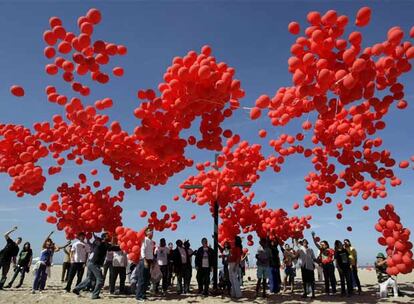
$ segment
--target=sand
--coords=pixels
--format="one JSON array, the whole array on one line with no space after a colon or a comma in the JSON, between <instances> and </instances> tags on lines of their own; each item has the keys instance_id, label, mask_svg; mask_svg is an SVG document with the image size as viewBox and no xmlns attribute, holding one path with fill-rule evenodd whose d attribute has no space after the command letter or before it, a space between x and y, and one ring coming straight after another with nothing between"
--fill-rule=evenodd
<instances>
[{"instance_id":1,"label":"sand","mask_svg":"<svg viewBox=\"0 0 414 304\"><path fill-rule=\"evenodd\" d=\"M196 285L195 278L193 274L192 291L189 295L179 296L176 294L175 289L171 289L165 298L158 297L150 293L147 302L158 303L205 303L212 304L238 302L243 303L306 303L311 302L316 304L321 303L375 303L379 302L392 303L414 303L414 274L405 275L398 278L400 288L407 296L396 298L391 298L380 300L376 297L377 288L375 271L371 270L360 270L359 275L363 289L363 293L349 298L344 298L340 296L329 296L322 294L323 286L323 282L317 282L317 292L315 300L308 299L306 300L301 299L300 278L296 278L296 287L295 294L275 294L269 295L267 299L259 298L255 298L255 288L256 280L255 269L249 269L245 277L245 285L242 290L243 292L243 298L235 301L226 296L217 295L204 298L195 294ZM55 265L52 269L52 274L47 283L47 289L41 293L31 294L31 285L33 281L33 277L31 273L26 277L25 282L20 289L13 288L0 291L0 303L17 303L21 304L40 303L48 304L53 303L61 304L82 303L95 303L107 304L112 303L116 304L121 303L136 303L134 296L110 295L107 288L108 280L99 300L90 300L90 293L84 292L79 297L71 293L65 293L63 290L63 285L60 281L61 266ZM248 276L252 278L250 281L246 281ZM11 272L7 277L11 278Z\"/></svg>"}]
</instances>

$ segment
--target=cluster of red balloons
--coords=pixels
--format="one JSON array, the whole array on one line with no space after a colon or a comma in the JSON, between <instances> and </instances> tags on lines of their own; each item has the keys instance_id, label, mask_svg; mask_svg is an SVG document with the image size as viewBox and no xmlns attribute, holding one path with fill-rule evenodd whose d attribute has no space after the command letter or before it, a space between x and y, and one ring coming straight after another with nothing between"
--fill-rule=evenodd
<instances>
[{"instance_id":1,"label":"cluster of red balloons","mask_svg":"<svg viewBox=\"0 0 414 304\"><path fill-rule=\"evenodd\" d=\"M283 87L278 90L273 98L265 95L260 96L250 114L252 119L258 119L264 109L268 109L268 116L273 126L284 126L294 119L313 112L317 113L317 120L312 124L308 119L301 125L305 132L294 136L284 135L277 139L271 139L269 143L282 158L293 153L303 153L305 157L311 157L316 171L308 174L305 179L309 193L304 199L304 207L332 202L331 196L339 189L349 188L347 195L351 197L360 196L364 199L382 197L386 197L386 180L390 182L391 186L398 186L401 182L394 174L392 168L396 163L387 149L379 150L382 144L382 139L375 136L376 132L385 128L383 118L389 111L392 104L401 109L406 109L407 103L404 99L404 87L397 78L411 70L414 48L410 41L403 41L404 33L400 27L393 27L387 32L387 40L362 49L363 35L358 31L351 32L346 39L342 37L349 21L348 17L344 15L339 16L336 11L330 10L322 15L318 12L310 12L307 16L308 26L304 31L304 35L297 38L291 49L292 57L288 59L289 70L292 74L293 87ZM355 24L361 27L370 23L371 9L365 6L358 11ZM311 139L315 147L306 149L299 145L294 145L295 140L302 140L306 133L312 129ZM300 24L292 21L287 28L295 35L300 33ZM331 157L344 168L330 162ZM414 38L414 27L409 33ZM403 162L399 167L406 167L407 163ZM274 171L280 171L279 164ZM288 147L282 146L288 142Z\"/></svg>"},{"instance_id":2,"label":"cluster of red balloons","mask_svg":"<svg viewBox=\"0 0 414 304\"><path fill-rule=\"evenodd\" d=\"M231 205L222 209L219 213L222 222L219 227L219 242L233 241L235 236L241 233L248 234L247 239L247 246L253 245L253 236L249 233L256 232L259 238L265 238L276 239L280 241L284 241L289 238L303 238L303 230L311 227L308 222L312 216L300 217L289 217L286 211L282 209L274 209L266 208L266 202L262 202L258 204L253 204L254 193L252 192L248 195L244 196L239 200Z\"/></svg>"},{"instance_id":3,"label":"cluster of red balloons","mask_svg":"<svg viewBox=\"0 0 414 304\"><path fill-rule=\"evenodd\" d=\"M177 228L177 222L179 222L181 218L177 211L173 211L170 213L166 213L167 209L168 209L166 205L161 205L159 209L162 214L160 214L160 218L159 219L158 214L156 211L152 211L149 216L147 220L148 220L148 225L147 227L151 228L157 231L162 231L166 229L170 229L174 232ZM147 216L148 212L144 210L142 211L141 211L139 215L143 218Z\"/></svg>"},{"instance_id":4,"label":"cluster of red balloons","mask_svg":"<svg viewBox=\"0 0 414 304\"><path fill-rule=\"evenodd\" d=\"M388 257L387 260L387 273L391 275L404 274L410 273L414 267L413 252L412 253L413 244L409 241L410 231L408 228L404 228L400 221L400 217L396 213L392 204L387 204L384 209L380 209L379 212L380 217L377 224L375 225L375 229L384 235L377 239L379 244L387 247L386 252Z\"/></svg>"},{"instance_id":5,"label":"cluster of red balloons","mask_svg":"<svg viewBox=\"0 0 414 304\"><path fill-rule=\"evenodd\" d=\"M118 243L122 251L126 252L128 255L128 259L137 264L140 258L140 254L142 243L145 237L145 228L137 232L132 229L126 227L118 226L115 230L117 237Z\"/></svg>"},{"instance_id":6,"label":"cluster of red balloons","mask_svg":"<svg viewBox=\"0 0 414 304\"><path fill-rule=\"evenodd\" d=\"M303 230L310 227L308 223L309 217L287 217L287 213L282 209L275 210L266 208L266 203L252 204L254 192L245 195L249 190L251 185L259 179L258 171L263 171L270 165L275 166L278 160L271 157L265 159L261 153L261 146L256 144L252 145L245 141L239 142L240 138L237 134L228 140L227 145L223 150L223 154L218 157L216 163L205 162L195 165L199 172L198 176L191 176L180 186L183 190L182 195L185 199L201 205L209 202L211 214L214 214L214 203L219 203L219 215L222 221L219 227L219 241L233 240L235 236L241 233L256 232L259 237L267 237L285 240L290 237L303 237ZM251 234L248 238L248 246L253 244Z\"/></svg>"},{"instance_id":7,"label":"cluster of red balloons","mask_svg":"<svg viewBox=\"0 0 414 304\"><path fill-rule=\"evenodd\" d=\"M34 195L42 191L46 179L43 175L43 171L41 167L34 164L40 159L46 157L49 153L47 147L41 144L37 137L33 135L29 129L20 125L6 124L0 124L0 134L3 138L0 141L1 158L0 161L0 172L6 172L13 180L12 185L9 187L10 191L16 192L18 197L20 197L27 193Z\"/></svg>"},{"instance_id":8,"label":"cluster of red balloons","mask_svg":"<svg viewBox=\"0 0 414 304\"><path fill-rule=\"evenodd\" d=\"M90 95L90 88L79 82L75 81L75 75L82 76L89 74L92 80L102 84L107 83L110 79L109 75L101 70L103 66L107 65L110 61L111 56L127 54L127 48L122 45L118 45L100 40L92 41L92 36L95 26L101 22L101 14L99 10L95 9L90 9L85 16L79 17L77 23L79 30L79 35L69 31L63 26L61 19L57 17L51 17L49 21L50 29L44 32L43 38L47 46L45 47L44 52L45 57L53 61L45 66L45 72L50 75L56 75L61 71L61 76L64 81L70 84L73 91L85 96ZM114 67L113 72L114 76L123 76L123 69L119 67Z\"/></svg>"},{"instance_id":9,"label":"cluster of red balloons","mask_svg":"<svg viewBox=\"0 0 414 304\"><path fill-rule=\"evenodd\" d=\"M184 144L178 136L183 129L188 129L196 117L201 117L200 130L202 137L198 142L194 136L188 137L188 144L195 145L199 148L220 151L222 147L221 135L228 137L232 136L230 130L223 131L220 125L226 118L232 116L232 109L239 108L239 99L244 97L244 92L240 87L240 81L234 78L235 70L223 62L217 62L216 58L211 56L211 46L203 46L200 55L191 50L185 57L174 57L172 64L164 75L164 83L159 84L158 88L162 95L158 98L153 90L139 91L137 98L148 101L142 103L134 112L136 117L142 120L142 125L135 130L136 137L145 142L144 147L155 151L158 155L166 157L175 153L183 153Z\"/></svg>"},{"instance_id":10,"label":"cluster of red balloons","mask_svg":"<svg viewBox=\"0 0 414 304\"><path fill-rule=\"evenodd\" d=\"M261 146L257 144L250 145L247 141L239 142L240 138L237 134L228 140L227 146L223 149L223 153L218 157L216 163L205 162L197 164L196 167L199 171L198 175L189 177L181 185L183 198L189 201L202 205L206 203L210 203L210 208L213 213L213 204L216 200L222 209L228 204L236 201L243 196L243 191L247 191L253 183L259 179L258 170L265 171L267 164L265 159L261 153ZM190 189L187 187L197 186ZM231 149L237 144L234 150ZM201 189L196 187L201 185Z\"/></svg>"},{"instance_id":11,"label":"cluster of red balloons","mask_svg":"<svg viewBox=\"0 0 414 304\"><path fill-rule=\"evenodd\" d=\"M57 189L57 193L51 195L49 204L44 203L40 203L39 209L53 214L47 217L46 221L57 226L58 230L64 230L66 235L67 239L74 239L77 233L82 232L90 233L104 231L115 233L115 228L122 225L122 208L118 203L122 202L124 198L124 191L119 191L118 195L112 196L110 194L111 190L110 186L97 190L92 189L100 187L100 181L94 181L92 186L86 185L87 179L85 174L79 174L79 182L69 185L63 182Z\"/></svg>"}]
</instances>

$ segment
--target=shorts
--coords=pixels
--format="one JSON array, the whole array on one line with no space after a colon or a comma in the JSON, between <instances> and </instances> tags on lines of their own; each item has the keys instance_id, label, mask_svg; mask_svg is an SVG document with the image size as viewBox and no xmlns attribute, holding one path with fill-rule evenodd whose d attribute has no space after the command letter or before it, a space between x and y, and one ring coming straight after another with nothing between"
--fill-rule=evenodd
<instances>
[{"instance_id":1,"label":"shorts","mask_svg":"<svg viewBox=\"0 0 414 304\"><path fill-rule=\"evenodd\" d=\"M260 279L267 279L269 276L269 267L263 266L257 266L257 278Z\"/></svg>"}]
</instances>

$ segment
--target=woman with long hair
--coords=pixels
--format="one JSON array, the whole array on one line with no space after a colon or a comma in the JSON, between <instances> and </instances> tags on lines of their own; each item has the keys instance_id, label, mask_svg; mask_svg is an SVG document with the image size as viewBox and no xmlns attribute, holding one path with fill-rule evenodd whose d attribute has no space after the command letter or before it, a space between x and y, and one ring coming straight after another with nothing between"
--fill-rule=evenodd
<instances>
[{"instance_id":1,"label":"woman with long hair","mask_svg":"<svg viewBox=\"0 0 414 304\"><path fill-rule=\"evenodd\" d=\"M38 290L42 291L45 289L47 277L47 272L50 268L52 264L53 254L63 248L65 248L70 245L70 240L66 245L62 246L56 246L54 242L52 241L51 237L54 232L53 230L46 238L42 245L42 249L40 257L35 274L33 285L32 293L34 293Z\"/></svg>"},{"instance_id":2,"label":"woman with long hair","mask_svg":"<svg viewBox=\"0 0 414 304\"><path fill-rule=\"evenodd\" d=\"M331 295L336 293L336 284L334 260L335 260L335 250L331 249L328 242L324 240L318 243L314 231L312 233L313 240L320 253L319 254L318 259L322 266L324 276L325 286L325 294Z\"/></svg>"},{"instance_id":3,"label":"woman with long hair","mask_svg":"<svg viewBox=\"0 0 414 304\"><path fill-rule=\"evenodd\" d=\"M19 288L22 286L25 276L26 272L29 272L32 260L32 255L33 255L30 243L26 242L23 246L22 250L20 251L18 261L14 270L14 273L12 278L7 287L11 289L12 285L19 274L20 274L20 279L19 283L14 287Z\"/></svg>"},{"instance_id":4,"label":"woman with long hair","mask_svg":"<svg viewBox=\"0 0 414 304\"><path fill-rule=\"evenodd\" d=\"M349 257L349 253L347 249L343 245L341 241L337 240L336 239L335 243L335 259L339 273L340 277L341 285L341 295L343 296L348 295L346 296L351 296L353 292L352 284L351 279L351 267Z\"/></svg>"},{"instance_id":5,"label":"woman with long hair","mask_svg":"<svg viewBox=\"0 0 414 304\"><path fill-rule=\"evenodd\" d=\"M242 295L240 287L239 272L240 264L242 253L242 241L240 237L236 235L235 239L234 246L232 246L229 257L228 256L229 274L229 278L231 285L231 297L236 298L240 298Z\"/></svg>"}]
</instances>

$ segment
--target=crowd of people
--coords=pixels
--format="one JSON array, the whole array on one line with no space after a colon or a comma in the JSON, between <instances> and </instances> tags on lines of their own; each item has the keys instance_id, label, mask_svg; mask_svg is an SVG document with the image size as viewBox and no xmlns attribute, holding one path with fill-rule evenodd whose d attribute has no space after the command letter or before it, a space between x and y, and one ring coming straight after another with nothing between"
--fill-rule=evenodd
<instances>
[{"instance_id":1,"label":"crowd of people","mask_svg":"<svg viewBox=\"0 0 414 304\"><path fill-rule=\"evenodd\" d=\"M93 241L86 238L85 233L78 233L76 239L61 246L56 245L52 239L53 231L44 239L40 256L35 264L30 243L26 241L19 253L19 246L23 240L19 237L15 241L9 236L18 229L15 227L5 233L6 245L0 252L0 266L2 273L0 284L0 289L11 288L20 274L20 278L15 288L21 288L26 275L32 267L34 271L32 293L41 292L45 289L48 275L53 264L53 254L62 250L64 254L61 279L65 291L79 295L81 291L90 291L92 299L98 299L107 277L109 277L109 293L114 294L134 294L139 303L146 300L148 291L161 296L173 291L174 285L178 294L190 294L190 284L193 272L193 256L199 295L206 297L210 295L210 280L217 258L221 259L222 265L219 276L219 290L233 298L242 298L243 279L249 263L249 251L243 246L241 237L236 236L234 240L225 242L220 248L218 258L206 238L201 239L201 246L196 250L191 249L190 241L177 240L175 248L171 242L167 244L165 239L161 238L158 245L153 241L153 231L150 227L145 230L145 238L141 246L140 259L138 263L129 262L127 255L117 244L116 238L104 232L99 236L93 234ZM349 297L362 291L358 275L357 252L348 239L334 241L334 248L330 248L328 241L320 241L312 231L313 242L318 250L316 255L306 239L292 241L292 245L280 242L276 239L261 239L255 256L257 272L256 296L267 297L267 290L272 293L287 292L294 293L296 272L300 270L303 290L302 297L315 297L315 269L320 279L324 280L324 293L334 296L337 292L336 270L340 279L340 295ZM386 272L387 264L385 255L379 252L375 265L379 286L379 297L386 297L391 286L395 297L399 293L396 280ZM7 275L13 263L12 277L6 286ZM116 283L119 277L119 287L116 291ZM283 282L281 276L281 268L284 273ZM127 276L130 284L126 285ZM86 278L84 274L86 268Z\"/></svg>"}]
</instances>

